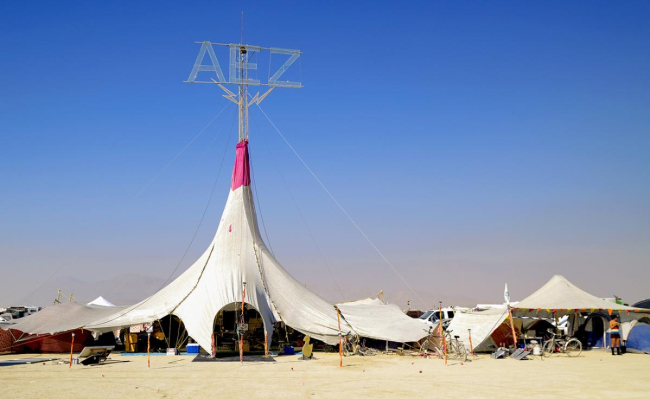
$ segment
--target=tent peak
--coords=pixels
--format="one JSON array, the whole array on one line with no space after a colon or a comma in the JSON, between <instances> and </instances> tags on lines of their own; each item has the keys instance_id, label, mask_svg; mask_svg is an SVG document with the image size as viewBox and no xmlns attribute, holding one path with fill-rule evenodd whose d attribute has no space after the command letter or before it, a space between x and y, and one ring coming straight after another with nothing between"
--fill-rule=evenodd
<instances>
[{"instance_id":1,"label":"tent peak","mask_svg":"<svg viewBox=\"0 0 650 399\"><path fill-rule=\"evenodd\" d=\"M236 145L236 157L231 184L231 190L233 191L242 186L250 186L250 168L249 163L248 142L247 138Z\"/></svg>"}]
</instances>

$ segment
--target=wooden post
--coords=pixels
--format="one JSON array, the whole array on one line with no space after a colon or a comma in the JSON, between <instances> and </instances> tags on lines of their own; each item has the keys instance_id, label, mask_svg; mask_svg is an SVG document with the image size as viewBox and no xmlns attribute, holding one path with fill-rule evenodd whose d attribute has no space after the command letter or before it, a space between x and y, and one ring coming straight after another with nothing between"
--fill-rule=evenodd
<instances>
[{"instance_id":1,"label":"wooden post","mask_svg":"<svg viewBox=\"0 0 650 399\"><path fill-rule=\"evenodd\" d=\"M71 369L73 356L73 349L75 333L73 331L72 334L70 354L69 369Z\"/></svg>"}]
</instances>

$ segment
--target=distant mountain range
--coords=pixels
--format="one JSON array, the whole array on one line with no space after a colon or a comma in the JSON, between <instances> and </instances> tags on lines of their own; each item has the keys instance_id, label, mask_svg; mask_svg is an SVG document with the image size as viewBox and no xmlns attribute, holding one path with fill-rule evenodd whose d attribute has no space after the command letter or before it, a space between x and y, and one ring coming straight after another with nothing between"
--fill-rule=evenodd
<instances>
[{"instance_id":1,"label":"distant mountain range","mask_svg":"<svg viewBox=\"0 0 650 399\"><path fill-rule=\"evenodd\" d=\"M4 306L21 306L25 305L48 306L52 305L57 295L57 291L61 288L61 302L68 302L70 294L73 294L73 300L79 303L87 303L98 297L102 296L116 305L129 305L137 303L156 292L162 287L165 280L159 277L135 274L122 274L104 280L94 281L85 281L73 276L58 276L51 279L36 291L29 293L22 299L17 300L21 303L0 304Z\"/></svg>"},{"instance_id":2,"label":"distant mountain range","mask_svg":"<svg viewBox=\"0 0 650 399\"><path fill-rule=\"evenodd\" d=\"M75 302L82 303L87 303L98 297L102 296L116 305L132 305L155 293L163 287L164 279L156 276L136 274L121 274L113 277L97 281L86 281L73 276L56 276L35 291L27 294L16 303L4 303L0 306L21 306L25 305L50 306L56 297L58 288L62 290L61 302L67 302L71 293ZM443 299L438 297L435 292L418 292L419 297L426 303L424 305L410 290L385 291L385 300L389 303L397 304L401 309L414 308L425 310L438 305L438 300L444 299L443 306L476 306L477 299L462 295L445 295ZM308 288L329 302L334 303L348 301L376 295L379 290L372 287L362 287L342 286L343 296L337 288L331 286L306 284Z\"/></svg>"}]
</instances>

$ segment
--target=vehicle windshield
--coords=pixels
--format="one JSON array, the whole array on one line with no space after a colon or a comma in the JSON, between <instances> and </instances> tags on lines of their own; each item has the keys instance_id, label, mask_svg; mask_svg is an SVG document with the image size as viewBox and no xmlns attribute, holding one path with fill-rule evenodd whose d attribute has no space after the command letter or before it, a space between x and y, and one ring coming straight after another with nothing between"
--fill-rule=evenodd
<instances>
[{"instance_id":1,"label":"vehicle windshield","mask_svg":"<svg viewBox=\"0 0 650 399\"><path fill-rule=\"evenodd\" d=\"M429 310L430 311L426 311L421 317L420 315L420 319L425 320L436 321L440 318L438 317L439 311Z\"/></svg>"},{"instance_id":2,"label":"vehicle windshield","mask_svg":"<svg viewBox=\"0 0 650 399\"><path fill-rule=\"evenodd\" d=\"M426 321L429 317L433 312L432 310L428 310L430 311L427 311L418 318Z\"/></svg>"}]
</instances>

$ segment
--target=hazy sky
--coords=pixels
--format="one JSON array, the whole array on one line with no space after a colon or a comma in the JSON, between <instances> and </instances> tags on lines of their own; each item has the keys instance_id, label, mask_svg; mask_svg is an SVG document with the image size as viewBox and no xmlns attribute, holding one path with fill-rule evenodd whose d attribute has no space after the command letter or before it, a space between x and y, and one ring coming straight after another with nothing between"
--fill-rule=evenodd
<instances>
[{"instance_id":1,"label":"hazy sky","mask_svg":"<svg viewBox=\"0 0 650 399\"><path fill-rule=\"evenodd\" d=\"M380 289L403 307L408 298L417 306L501 302L506 281L513 301L529 295L555 274L562 274L585 290L602 297L621 296L630 303L650 296L650 5L645 1L522 1L296 2L43 2L0 3L0 305L49 301L60 287L66 294L85 283L96 284L78 300L103 295L120 304L152 293L137 286L117 283L131 273L158 282L179 274L206 248L215 231L228 191L234 155L233 108L215 86L185 84L199 49L195 41L240 42L240 10L245 12L245 43L303 50L296 70L305 88L275 90L261 106L340 203L426 303L422 304L345 217L259 112L251 112L251 150L258 206L274 254L294 276L333 302L368 295ZM187 256L182 258L201 220L217 176L215 193ZM188 148L164 168L223 108L227 107Z\"/></svg>"}]
</instances>

